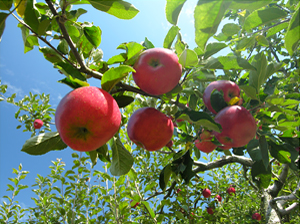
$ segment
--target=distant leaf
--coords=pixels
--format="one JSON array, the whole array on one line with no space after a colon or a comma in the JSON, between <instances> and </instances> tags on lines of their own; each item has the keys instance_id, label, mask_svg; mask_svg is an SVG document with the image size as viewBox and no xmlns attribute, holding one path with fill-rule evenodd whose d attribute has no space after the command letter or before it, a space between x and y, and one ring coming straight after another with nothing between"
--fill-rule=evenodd
<instances>
[{"instance_id":1,"label":"distant leaf","mask_svg":"<svg viewBox=\"0 0 300 224\"><path fill-rule=\"evenodd\" d=\"M177 26L172 26L169 30L165 38L164 39L163 47L166 48L170 49L174 40L179 32L180 28Z\"/></svg>"},{"instance_id":2,"label":"distant leaf","mask_svg":"<svg viewBox=\"0 0 300 224\"><path fill-rule=\"evenodd\" d=\"M169 164L168 165L164 167L159 176L159 184L160 188L164 191L166 188L171 175L173 171L172 170L172 166L173 165Z\"/></svg>"},{"instance_id":3,"label":"distant leaf","mask_svg":"<svg viewBox=\"0 0 300 224\"><path fill-rule=\"evenodd\" d=\"M256 88L252 87L254 86L245 85L241 85L240 87L239 85L240 89L244 91L246 95L252 99L258 99L256 95Z\"/></svg>"},{"instance_id":4,"label":"distant leaf","mask_svg":"<svg viewBox=\"0 0 300 224\"><path fill-rule=\"evenodd\" d=\"M270 166L270 164L266 170L264 166L262 160L259 160L254 163L251 169L251 174L253 179L258 178L260 186L264 188L267 188L269 185L270 184L272 175Z\"/></svg>"},{"instance_id":5,"label":"distant leaf","mask_svg":"<svg viewBox=\"0 0 300 224\"><path fill-rule=\"evenodd\" d=\"M1 42L3 31L4 33L6 19L9 14L1 12L0 13L0 42Z\"/></svg>"},{"instance_id":6,"label":"distant leaf","mask_svg":"<svg viewBox=\"0 0 300 224\"><path fill-rule=\"evenodd\" d=\"M100 28L97 26L92 26L90 27L86 26L83 28L84 34L90 43L96 48L100 45L101 41L101 36L102 32Z\"/></svg>"},{"instance_id":7,"label":"distant leaf","mask_svg":"<svg viewBox=\"0 0 300 224\"><path fill-rule=\"evenodd\" d=\"M76 78L72 78L74 77L71 76L67 77L63 79L58 81L60 83L66 84L67 85L74 89L85 86L89 86L89 83L86 82L78 79Z\"/></svg>"},{"instance_id":8,"label":"distant leaf","mask_svg":"<svg viewBox=\"0 0 300 224\"><path fill-rule=\"evenodd\" d=\"M39 24L40 24L39 20L37 16L39 13L34 7L34 0L26 0L26 8L24 14L24 22L28 25L37 33L38 33Z\"/></svg>"},{"instance_id":9,"label":"distant leaf","mask_svg":"<svg viewBox=\"0 0 300 224\"><path fill-rule=\"evenodd\" d=\"M256 37L255 35L255 39L259 45L260 44L262 46L269 46L269 43L265 36L261 35L257 35Z\"/></svg>"},{"instance_id":10,"label":"distant leaf","mask_svg":"<svg viewBox=\"0 0 300 224\"><path fill-rule=\"evenodd\" d=\"M249 64L249 62L245 59L240 57L232 56L221 56L217 58L210 58L205 65L204 68L211 69L220 69L229 70L233 69L238 70L245 69L256 70L254 69L256 68Z\"/></svg>"},{"instance_id":11,"label":"distant leaf","mask_svg":"<svg viewBox=\"0 0 300 224\"><path fill-rule=\"evenodd\" d=\"M66 148L67 146L61 139L58 132L48 132L50 133L46 133L40 134L31 138L27 140L23 146L21 151L25 152L31 155L42 155L48 152L56 150L61 150Z\"/></svg>"},{"instance_id":12,"label":"distant leaf","mask_svg":"<svg viewBox=\"0 0 300 224\"><path fill-rule=\"evenodd\" d=\"M206 59L212 55L227 47L228 46L224 43L214 42L215 43L211 43L207 44L204 55L204 59Z\"/></svg>"},{"instance_id":13,"label":"distant leaf","mask_svg":"<svg viewBox=\"0 0 300 224\"><path fill-rule=\"evenodd\" d=\"M120 109L121 108L125 107L127 106L134 101L135 98L134 98L130 96L122 95L120 96L113 96L117 103Z\"/></svg>"},{"instance_id":14,"label":"distant leaf","mask_svg":"<svg viewBox=\"0 0 300 224\"><path fill-rule=\"evenodd\" d=\"M127 174L130 170L133 164L134 160L132 156L125 148L119 138L120 137L114 137L110 140L110 144L112 151L112 160L110 168L110 171L113 176L119 176Z\"/></svg>"},{"instance_id":15,"label":"distant leaf","mask_svg":"<svg viewBox=\"0 0 300 224\"><path fill-rule=\"evenodd\" d=\"M101 83L102 89L103 89L109 92L117 83L129 74L129 72L135 72L135 70L130 66L124 65L120 65L120 66L115 68L111 68L103 74L102 80Z\"/></svg>"},{"instance_id":16,"label":"distant leaf","mask_svg":"<svg viewBox=\"0 0 300 224\"><path fill-rule=\"evenodd\" d=\"M79 71L79 70L73 67L73 66L66 62L62 61L61 61L54 66L59 69L60 69L60 71L64 73L66 76L70 76L74 78L82 81L86 81L86 77L80 72Z\"/></svg>"},{"instance_id":17,"label":"distant leaf","mask_svg":"<svg viewBox=\"0 0 300 224\"><path fill-rule=\"evenodd\" d=\"M298 3L296 11L294 12L292 17L289 23L288 29L286 33L284 41L285 45L285 47L287 50L290 56L292 56L297 48L298 45L300 40L300 24L299 20L300 16L300 3Z\"/></svg>"},{"instance_id":18,"label":"distant leaf","mask_svg":"<svg viewBox=\"0 0 300 224\"><path fill-rule=\"evenodd\" d=\"M155 214L150 205L147 201L141 201L141 203L145 206L149 213L152 218L155 218Z\"/></svg>"},{"instance_id":19,"label":"distant leaf","mask_svg":"<svg viewBox=\"0 0 300 224\"><path fill-rule=\"evenodd\" d=\"M185 49L179 57L179 62L184 68L188 67L195 66L198 64L198 57L195 51L194 51L190 49Z\"/></svg>"},{"instance_id":20,"label":"distant leaf","mask_svg":"<svg viewBox=\"0 0 300 224\"><path fill-rule=\"evenodd\" d=\"M229 6L231 3L231 1L223 0L218 0L213 1L211 0L209 1L198 1L197 5L195 8L194 14L195 24L195 40L199 48L203 50L204 52L205 46L209 38L215 34L222 19Z\"/></svg>"},{"instance_id":21,"label":"distant leaf","mask_svg":"<svg viewBox=\"0 0 300 224\"><path fill-rule=\"evenodd\" d=\"M14 0L1 0L0 3L0 10L8 10L12 7L13 1Z\"/></svg>"},{"instance_id":22,"label":"distant leaf","mask_svg":"<svg viewBox=\"0 0 300 224\"><path fill-rule=\"evenodd\" d=\"M229 8L232 9L237 9L235 10L241 9L241 10L245 9L250 10L255 10L260 8L271 3L274 0L267 0L253 1L237 0L233 0Z\"/></svg>"},{"instance_id":23,"label":"distant leaf","mask_svg":"<svg viewBox=\"0 0 300 224\"><path fill-rule=\"evenodd\" d=\"M138 9L137 9L131 4L127 2L120 0L108 0L110 1L104 0L89 0L90 4L95 8L99 10L107 13L116 17L120 19L130 19L134 18L139 11Z\"/></svg>"},{"instance_id":24,"label":"distant leaf","mask_svg":"<svg viewBox=\"0 0 300 224\"><path fill-rule=\"evenodd\" d=\"M178 1L171 0L167 0L166 7L166 17L169 22L174 25L178 24L177 23L180 12L183 6L186 1L187 0L176 0Z\"/></svg>"},{"instance_id":25,"label":"distant leaf","mask_svg":"<svg viewBox=\"0 0 300 224\"><path fill-rule=\"evenodd\" d=\"M227 36L232 36L236 34L238 34L238 33L241 29L241 28L238 24L232 23L228 23L224 25L222 29L222 33Z\"/></svg>"},{"instance_id":26,"label":"distant leaf","mask_svg":"<svg viewBox=\"0 0 300 224\"><path fill-rule=\"evenodd\" d=\"M219 91L215 89L215 90L212 91L210 98L211 105L212 107L217 113L224 108L228 106L229 105L225 102L224 98L224 94L222 90L220 91Z\"/></svg>"}]
</instances>

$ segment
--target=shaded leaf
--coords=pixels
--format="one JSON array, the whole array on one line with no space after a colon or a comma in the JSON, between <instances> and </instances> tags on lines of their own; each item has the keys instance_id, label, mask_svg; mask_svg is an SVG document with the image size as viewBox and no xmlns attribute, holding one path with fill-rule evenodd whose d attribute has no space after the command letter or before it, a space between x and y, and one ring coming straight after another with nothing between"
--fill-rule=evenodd
<instances>
[{"instance_id":1,"label":"shaded leaf","mask_svg":"<svg viewBox=\"0 0 300 224\"><path fill-rule=\"evenodd\" d=\"M224 98L224 94L222 90L220 91L219 91L215 89L214 89L211 94L210 99L211 105L212 107L217 113L224 108L228 106L229 105L225 102Z\"/></svg>"},{"instance_id":2,"label":"shaded leaf","mask_svg":"<svg viewBox=\"0 0 300 224\"><path fill-rule=\"evenodd\" d=\"M0 42L1 42L3 31L4 33L6 19L9 14L1 12L0 13Z\"/></svg>"},{"instance_id":3,"label":"shaded leaf","mask_svg":"<svg viewBox=\"0 0 300 224\"><path fill-rule=\"evenodd\" d=\"M110 156L107 144L106 144L102 146L95 151L98 153L98 157L101 161L106 162L111 162Z\"/></svg>"},{"instance_id":4,"label":"shaded leaf","mask_svg":"<svg viewBox=\"0 0 300 224\"><path fill-rule=\"evenodd\" d=\"M24 22L28 25L37 33L38 33L39 24L40 24L38 17L39 12L34 8L34 0L26 0L26 8L24 14Z\"/></svg>"},{"instance_id":5,"label":"shaded leaf","mask_svg":"<svg viewBox=\"0 0 300 224\"><path fill-rule=\"evenodd\" d=\"M252 47L255 43L255 35L254 35L250 37L246 37L248 36L242 38L238 41L237 42L236 46L236 50L244 50L246 48Z\"/></svg>"},{"instance_id":6,"label":"shaded leaf","mask_svg":"<svg viewBox=\"0 0 300 224\"><path fill-rule=\"evenodd\" d=\"M120 96L113 96L117 103L120 109L121 108L125 107L127 106L134 101L135 98L134 98L130 96L122 95Z\"/></svg>"},{"instance_id":7,"label":"shaded leaf","mask_svg":"<svg viewBox=\"0 0 300 224\"><path fill-rule=\"evenodd\" d=\"M82 81L86 81L86 79L84 75L77 69L73 67L73 66L66 62L62 61L61 61L54 66L59 69L60 69L60 71L64 73L67 77L70 76L74 78Z\"/></svg>"},{"instance_id":8,"label":"shaded leaf","mask_svg":"<svg viewBox=\"0 0 300 224\"><path fill-rule=\"evenodd\" d=\"M262 160L258 160L260 161L255 161L251 169L252 180L253 179L254 181L255 177L258 178L259 185L264 188L267 188L269 185L270 184L272 175L271 171L271 167L269 165L267 169L265 169L265 168Z\"/></svg>"},{"instance_id":9,"label":"shaded leaf","mask_svg":"<svg viewBox=\"0 0 300 224\"><path fill-rule=\"evenodd\" d=\"M247 151L253 161L258 161L262 160L262 155L261 150L259 146L259 141L256 139L252 139L247 145Z\"/></svg>"},{"instance_id":10,"label":"shaded leaf","mask_svg":"<svg viewBox=\"0 0 300 224\"><path fill-rule=\"evenodd\" d=\"M165 12L166 10L166 17L169 22L174 25L176 25L178 20L179 15L183 6L186 1L187 0L176 0L178 1L171 0L167 0L166 7Z\"/></svg>"},{"instance_id":11,"label":"shaded leaf","mask_svg":"<svg viewBox=\"0 0 300 224\"><path fill-rule=\"evenodd\" d=\"M271 141L269 142L270 148L270 152L271 156L272 156L281 163L287 164L285 163L291 163L291 154L289 150L286 146L287 146L287 144L279 145Z\"/></svg>"},{"instance_id":12,"label":"shaded leaf","mask_svg":"<svg viewBox=\"0 0 300 224\"><path fill-rule=\"evenodd\" d=\"M0 9L3 10L8 10L12 7L13 1L14 0L1 0L0 3Z\"/></svg>"},{"instance_id":13,"label":"shaded leaf","mask_svg":"<svg viewBox=\"0 0 300 224\"><path fill-rule=\"evenodd\" d=\"M256 88L252 87L254 86L245 85L241 85L240 87L239 85L240 89L244 91L246 95L252 99L258 99L256 95Z\"/></svg>"},{"instance_id":14,"label":"shaded leaf","mask_svg":"<svg viewBox=\"0 0 300 224\"><path fill-rule=\"evenodd\" d=\"M168 165L164 167L159 176L159 184L160 188L164 191L166 188L171 175L173 171L172 170L172 166L173 165L169 164Z\"/></svg>"},{"instance_id":15,"label":"shaded leaf","mask_svg":"<svg viewBox=\"0 0 300 224\"><path fill-rule=\"evenodd\" d=\"M238 33L241 29L239 25L234 23L228 23L224 25L222 29L222 33L227 36L232 36L236 34L238 34Z\"/></svg>"},{"instance_id":16,"label":"shaded leaf","mask_svg":"<svg viewBox=\"0 0 300 224\"><path fill-rule=\"evenodd\" d=\"M92 26L90 27L86 26L83 28L84 34L85 36L92 45L96 48L100 45L101 41L101 36L102 32L100 28L97 26Z\"/></svg>"},{"instance_id":17,"label":"shaded leaf","mask_svg":"<svg viewBox=\"0 0 300 224\"><path fill-rule=\"evenodd\" d=\"M262 136L260 136L259 141L259 147L261 152L262 158L263 163L266 169L268 168L269 164L269 159L268 148L268 144L264 135Z\"/></svg>"},{"instance_id":18,"label":"shaded leaf","mask_svg":"<svg viewBox=\"0 0 300 224\"><path fill-rule=\"evenodd\" d=\"M58 51L65 55L68 54L69 50L69 46L66 40L64 39L60 40L60 41L57 47L57 49Z\"/></svg>"}]
</instances>

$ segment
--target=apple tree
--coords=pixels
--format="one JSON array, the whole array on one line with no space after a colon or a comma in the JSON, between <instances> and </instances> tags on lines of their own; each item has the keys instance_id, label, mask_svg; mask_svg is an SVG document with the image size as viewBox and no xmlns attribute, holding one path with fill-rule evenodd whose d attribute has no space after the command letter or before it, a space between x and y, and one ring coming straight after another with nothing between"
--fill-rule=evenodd
<instances>
[{"instance_id":1,"label":"apple tree","mask_svg":"<svg viewBox=\"0 0 300 224\"><path fill-rule=\"evenodd\" d=\"M101 46L101 29L90 22L80 20L81 15L88 12L83 8L88 4L103 13L130 21L139 11L130 3L120 0L48 0L36 2L32 0L0 0L0 36L5 32L5 20L12 15L18 20L23 39L25 53L37 47L46 60L53 64L54 69L66 76L59 82L72 90L89 86L89 79L101 79L101 89L109 93L117 103L122 115L120 126L108 142L95 150L83 152L73 151L73 169L66 170L63 160L52 161L48 177L39 176L31 187L36 195L34 199L36 206L29 209L22 208L15 199L20 191L28 186L20 184L27 174L21 166L12 170L15 175L7 189L13 193L0 207L3 223L16 223L26 216L26 223L255 223L260 221L264 223L299 223L299 121L299 52L300 29L299 18L300 2L293 0L283 1L199 0L194 9L195 42L198 46L191 50L181 34L178 25L181 10L187 0L167 0L165 8L167 21L172 25L163 41L163 47L174 53L182 76L169 91L157 90L158 94L149 93L142 86L149 86L150 82L142 81L142 85L138 84L133 76L138 73L137 63L148 50L158 49L147 37L139 43L131 42L117 43L121 53L104 61ZM19 107L15 115L21 124L17 128L31 132L33 136L24 143L21 151L36 156L51 152L57 154L69 146L62 140L62 133L49 128L54 122L55 110L49 103L49 94L35 95L31 93L20 101L15 100L16 95L7 96L5 84L0 86L1 100ZM133 141L127 132L130 119L135 112L145 107L152 107L172 123L172 137L166 145L154 151L146 150L142 141ZM151 136L150 141L159 142L164 133L154 134L161 127L159 118L156 122L149 122L138 133ZM220 89L213 88L208 97L204 98L205 91L210 83L226 81L234 84L238 91L234 95L232 87L222 84ZM229 112L231 119L219 117L222 110L232 111L244 110L247 116ZM161 61L154 57L150 64L157 68ZM247 139L246 143L232 144L237 139ZM216 56L222 49L228 49L226 55ZM160 76L173 77L166 69ZM195 145L205 141L204 150ZM227 137L225 130L236 130ZM144 120L151 119L151 113L145 115ZM58 41L50 42L48 36ZM212 109L206 105L208 99ZM219 137L221 132L226 137Z\"/></svg>"}]
</instances>

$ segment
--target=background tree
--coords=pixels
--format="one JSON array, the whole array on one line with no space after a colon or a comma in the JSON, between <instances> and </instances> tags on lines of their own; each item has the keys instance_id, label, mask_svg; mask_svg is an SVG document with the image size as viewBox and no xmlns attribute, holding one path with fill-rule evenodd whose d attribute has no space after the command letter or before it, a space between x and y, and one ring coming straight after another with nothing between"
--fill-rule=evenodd
<instances>
[{"instance_id":1,"label":"background tree","mask_svg":"<svg viewBox=\"0 0 300 224\"><path fill-rule=\"evenodd\" d=\"M17 222L25 214L27 223L149 223L253 223L252 215L259 212L263 223L299 223L299 97L299 3L295 1L198 1L194 11L196 48L191 50L182 37L177 22L185 1L166 1L166 18L172 25L164 41L164 48L172 49L178 56L183 69L183 74L178 86L168 93L158 96L149 95L136 87L131 75L133 65L142 51L156 47L147 38L141 43L132 42L122 43L117 48L124 51L104 62L102 51L99 47L101 40L101 29L90 22L80 22L79 18L86 10L78 7L74 10L70 6L89 4L100 11L108 13L121 19L131 19L139 12L134 6L124 1L78 0L48 0L36 3L32 0L14 1L0 1L0 35L5 29L5 21L8 16L13 16L19 21L24 43L25 53L37 46L46 59L67 77L58 81L73 88L88 86L88 79L101 79L101 88L107 91L114 97L122 111L122 125L117 135L105 145L88 153L73 153L74 165L71 170L65 170L63 160L52 161L50 174L46 177L38 176L33 187L36 207L25 210L14 200L19 191L27 187L19 183L27 174L20 166L12 171L16 176L8 187L12 194L0 207L3 223ZM213 121L214 115L207 110L203 102L203 93L208 84L215 80L231 80L240 86L244 107L250 111L257 123L257 137L242 147L225 150L218 148L208 155L202 153L193 145L203 127L217 131L221 128ZM50 126L55 111L49 104L49 95L31 95L19 101L14 101L15 95L6 97L6 85L1 85L1 99L20 108L15 116L23 125L16 127L32 132L32 136L23 146L22 151L34 155L40 155L53 150L62 150L66 148L58 133L51 131ZM127 122L133 112L140 108L151 106L172 117L176 126L173 137L173 145L154 152L149 152L131 142L126 133ZM33 125L34 119L40 119L45 123L38 135ZM225 48L231 49L229 54L213 58L214 54ZM204 198L201 191L208 187L213 194L208 198ZM227 20L220 34L215 34L222 20ZM103 165L105 173L95 169L95 163ZM229 187L236 189L232 195L226 191ZM216 194L222 197L221 203L215 199ZM212 36L217 42L207 43ZM49 41L49 37L53 38L58 43ZM214 137L213 142L221 146ZM221 93L215 93L218 100Z\"/></svg>"}]
</instances>

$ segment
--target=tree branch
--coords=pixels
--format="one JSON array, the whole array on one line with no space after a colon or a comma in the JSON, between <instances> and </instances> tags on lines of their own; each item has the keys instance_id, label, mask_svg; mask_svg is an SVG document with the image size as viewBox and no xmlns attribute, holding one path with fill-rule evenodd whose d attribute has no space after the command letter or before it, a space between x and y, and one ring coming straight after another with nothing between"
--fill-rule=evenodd
<instances>
[{"instance_id":1,"label":"tree branch","mask_svg":"<svg viewBox=\"0 0 300 224\"><path fill-rule=\"evenodd\" d=\"M273 185L269 186L268 191L269 193L273 198L277 196L279 192L282 188L285 182L288 175L289 168L288 164L284 164L283 167L282 171L279 176L278 179L278 181L275 181L275 183Z\"/></svg>"}]
</instances>

